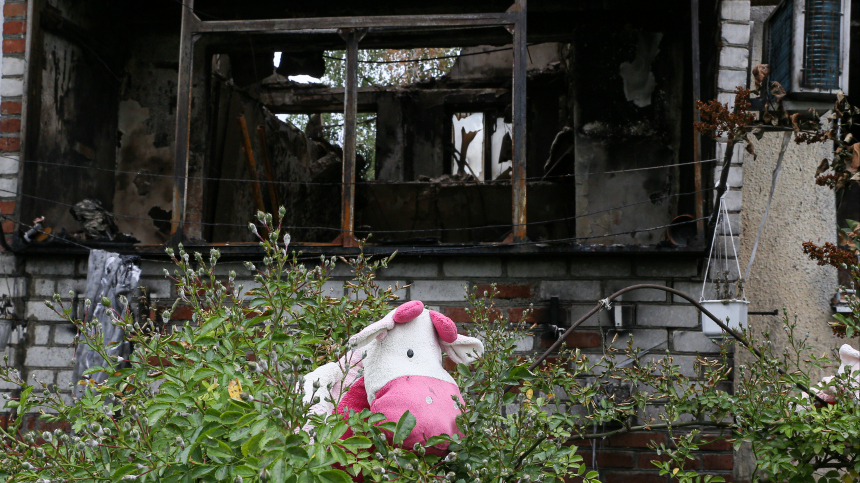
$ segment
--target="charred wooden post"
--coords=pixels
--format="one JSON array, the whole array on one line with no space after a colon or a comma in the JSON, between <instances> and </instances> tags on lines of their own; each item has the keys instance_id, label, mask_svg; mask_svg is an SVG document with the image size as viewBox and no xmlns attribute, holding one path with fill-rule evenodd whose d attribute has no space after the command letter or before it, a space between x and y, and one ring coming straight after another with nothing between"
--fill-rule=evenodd
<instances>
[{"instance_id":1,"label":"charred wooden post","mask_svg":"<svg viewBox=\"0 0 860 483\"><path fill-rule=\"evenodd\" d=\"M513 161L512 165L513 237L513 242L522 242L527 240L526 194L526 121L527 117L526 108L527 48L527 30L526 26L527 10L527 0L517 0L509 11L515 15L513 46L514 61L513 70Z\"/></svg>"},{"instance_id":2,"label":"charred wooden post","mask_svg":"<svg viewBox=\"0 0 860 483\"><path fill-rule=\"evenodd\" d=\"M191 113L191 95L193 71L193 64L194 32L200 21L193 11L194 5L194 0L183 0L182 19L180 47L177 102L176 113L176 129L174 154L174 180L173 207L171 227L171 234L177 234L181 239L185 218L185 211L188 171L189 142Z\"/></svg>"},{"instance_id":3,"label":"charred wooden post","mask_svg":"<svg viewBox=\"0 0 860 483\"><path fill-rule=\"evenodd\" d=\"M346 41L346 67L344 105L344 135L343 158L342 204L341 234L343 246L348 247L357 246L357 241L354 236L354 215L356 147L357 105L358 71L358 42L367 30L350 29L339 30Z\"/></svg>"}]
</instances>

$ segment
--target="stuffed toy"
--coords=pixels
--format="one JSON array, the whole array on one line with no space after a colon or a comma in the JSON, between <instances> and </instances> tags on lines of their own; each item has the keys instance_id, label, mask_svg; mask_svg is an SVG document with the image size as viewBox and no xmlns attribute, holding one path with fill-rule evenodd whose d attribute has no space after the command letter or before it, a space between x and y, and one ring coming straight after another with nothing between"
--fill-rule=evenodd
<instances>
[{"instance_id":1,"label":"stuffed toy","mask_svg":"<svg viewBox=\"0 0 860 483\"><path fill-rule=\"evenodd\" d=\"M310 412L316 414L337 414L348 416L350 410L357 412L367 409L386 415L386 421L397 422L407 410L416 418L417 423L403 443L403 447L411 449L415 443L425 444L428 438L444 434L461 434L454 419L461 412L457 402L463 403L460 391L453 378L443 367L443 350L453 362L468 364L484 354L481 340L457 334L457 327L451 319L437 312L425 309L421 301L411 301L400 306L349 339L352 350L336 362L325 364L304 377L304 403L311 403L318 397ZM428 452L445 455L447 447L426 448Z\"/></svg>"},{"instance_id":2,"label":"stuffed toy","mask_svg":"<svg viewBox=\"0 0 860 483\"><path fill-rule=\"evenodd\" d=\"M860 399L860 352L847 344L843 344L840 348L839 353L841 361L837 374L847 373L851 375L853 380L848 383L847 387L838 381L834 381L834 376L825 377L813 390L817 390L816 395L828 404L835 404L837 392L854 390L854 395L855 399Z\"/></svg>"}]
</instances>

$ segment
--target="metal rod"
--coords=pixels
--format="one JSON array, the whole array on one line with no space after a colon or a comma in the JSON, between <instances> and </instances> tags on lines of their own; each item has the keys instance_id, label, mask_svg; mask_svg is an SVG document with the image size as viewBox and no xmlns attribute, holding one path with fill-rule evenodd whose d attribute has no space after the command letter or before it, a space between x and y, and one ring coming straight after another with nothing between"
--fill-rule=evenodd
<instances>
[{"instance_id":1,"label":"metal rod","mask_svg":"<svg viewBox=\"0 0 860 483\"><path fill-rule=\"evenodd\" d=\"M262 198L259 180L256 166L253 154L252 146L244 113L237 118L242 139L246 162L248 166L252 179L251 185L253 196L257 210L265 213L266 209Z\"/></svg>"},{"instance_id":2,"label":"metal rod","mask_svg":"<svg viewBox=\"0 0 860 483\"><path fill-rule=\"evenodd\" d=\"M187 184L190 127L191 95L193 72L193 32L199 20L193 12L194 0L182 0L185 7L182 11L182 18L177 92L176 124L174 154L174 178L173 209L171 225L171 233L178 234L181 238L184 226Z\"/></svg>"},{"instance_id":3,"label":"metal rod","mask_svg":"<svg viewBox=\"0 0 860 483\"><path fill-rule=\"evenodd\" d=\"M358 32L354 29L343 29L341 35L345 38L347 46L346 53L346 67L344 105L344 136L343 159L342 209L341 230L342 244L346 247L358 246L353 234L354 222L355 177L356 149L357 105L358 67Z\"/></svg>"},{"instance_id":4,"label":"metal rod","mask_svg":"<svg viewBox=\"0 0 860 483\"><path fill-rule=\"evenodd\" d=\"M574 323L542 354L528 367L530 371L534 369L549 356L549 354L556 350L574 330L586 320L598 312L613 300L627 292L643 289L649 289L662 290L678 296L693 304L700 312L711 319L720 327L749 350L760 360L764 360L764 355L740 334L715 316L697 301L688 295L680 291L660 285L652 284L638 284L619 290L601 301L596 306ZM799 382L794 385L805 393L810 394L809 388ZM820 404L827 404L818 396L812 395ZM776 368L781 375L786 375L784 370ZM508 390L513 386L509 386L504 392Z\"/></svg>"},{"instance_id":5,"label":"metal rod","mask_svg":"<svg viewBox=\"0 0 860 483\"><path fill-rule=\"evenodd\" d=\"M324 17L272 19L215 21L200 21L195 27L194 33L241 32L262 32L331 29L368 28L399 27L407 28L428 27L466 27L511 25L515 23L516 14L506 13L486 13L482 14L458 14L436 15L346 17Z\"/></svg>"},{"instance_id":6,"label":"metal rod","mask_svg":"<svg viewBox=\"0 0 860 483\"><path fill-rule=\"evenodd\" d=\"M527 241L527 225L526 200L527 192L525 179L527 174L526 165L527 104L526 100L527 64L527 0L517 0L509 11L515 18L513 45L513 91L512 95L513 123L512 199L513 223L513 242L519 242Z\"/></svg>"}]
</instances>

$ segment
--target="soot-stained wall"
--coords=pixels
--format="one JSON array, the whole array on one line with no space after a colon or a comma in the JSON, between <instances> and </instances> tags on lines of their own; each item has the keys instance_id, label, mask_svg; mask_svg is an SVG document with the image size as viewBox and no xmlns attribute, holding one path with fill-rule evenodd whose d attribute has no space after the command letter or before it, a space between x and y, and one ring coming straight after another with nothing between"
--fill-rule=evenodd
<instances>
[{"instance_id":1,"label":"soot-stained wall","mask_svg":"<svg viewBox=\"0 0 860 483\"><path fill-rule=\"evenodd\" d=\"M113 203L117 211L128 216L116 219L121 232L131 233L143 243L164 243L170 234L169 224L172 207L174 140L178 64L175 57L180 44L175 36L154 34L137 39L125 68L118 109L116 156L117 173Z\"/></svg>"},{"instance_id":2,"label":"soot-stained wall","mask_svg":"<svg viewBox=\"0 0 860 483\"><path fill-rule=\"evenodd\" d=\"M46 28L41 35L40 55L33 55L31 60L41 65L31 82L40 82L39 97L30 101L38 104L39 122L30 124L37 130L28 134L29 145L28 158L43 162L27 164L25 174L25 186L30 197L24 197L22 213L25 217L45 215L48 225L57 228L74 228L80 226L70 217L68 204L73 204L87 197L100 199L108 210L113 209L113 173L115 156L117 97L119 82L112 71L110 60L80 37L73 29ZM55 7L49 6L44 16L61 15Z\"/></svg>"},{"instance_id":3,"label":"soot-stained wall","mask_svg":"<svg viewBox=\"0 0 860 483\"><path fill-rule=\"evenodd\" d=\"M592 216L583 216L577 222L577 236L588 237L665 225L677 214L677 198L664 198L680 191L678 168L666 168L606 175L593 173L675 164L680 161L682 95L690 83L683 78L684 50L681 43L685 38L668 28L663 31L629 27L597 31L587 28L579 28L569 61L576 77L572 84L575 111L573 123L576 132L577 214L600 212ZM595 243L656 244L663 235L662 229L591 240ZM654 202L620 209L611 208L650 199Z\"/></svg>"}]
</instances>

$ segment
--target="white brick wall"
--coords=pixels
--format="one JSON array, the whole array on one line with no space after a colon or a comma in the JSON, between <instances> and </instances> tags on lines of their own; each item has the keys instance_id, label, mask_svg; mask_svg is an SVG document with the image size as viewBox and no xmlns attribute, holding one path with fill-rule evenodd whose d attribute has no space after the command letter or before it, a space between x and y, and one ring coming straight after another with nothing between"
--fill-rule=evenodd
<instances>
[{"instance_id":1,"label":"white brick wall","mask_svg":"<svg viewBox=\"0 0 860 483\"><path fill-rule=\"evenodd\" d=\"M50 367L71 367L73 363L74 353L74 348L33 346L28 348L25 363L26 366L43 368Z\"/></svg>"}]
</instances>

